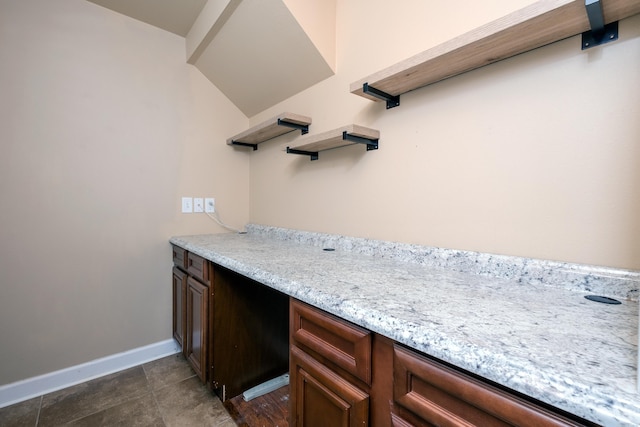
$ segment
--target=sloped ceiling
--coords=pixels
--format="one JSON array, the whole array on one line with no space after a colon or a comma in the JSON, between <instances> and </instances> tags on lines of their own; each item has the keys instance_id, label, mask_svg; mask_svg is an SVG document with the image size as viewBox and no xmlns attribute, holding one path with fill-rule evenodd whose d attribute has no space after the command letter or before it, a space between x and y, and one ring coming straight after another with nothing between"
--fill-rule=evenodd
<instances>
[{"instance_id":1,"label":"sloped ceiling","mask_svg":"<svg viewBox=\"0 0 640 427\"><path fill-rule=\"evenodd\" d=\"M87 0L91 2L141 21L179 35L185 38L194 22L207 2L207 0Z\"/></svg>"},{"instance_id":2,"label":"sloped ceiling","mask_svg":"<svg viewBox=\"0 0 640 427\"><path fill-rule=\"evenodd\" d=\"M236 105L246 116L250 117L333 75L335 67L335 0L132 0L87 0L115 11L185 37L185 57L194 65Z\"/></svg>"}]
</instances>

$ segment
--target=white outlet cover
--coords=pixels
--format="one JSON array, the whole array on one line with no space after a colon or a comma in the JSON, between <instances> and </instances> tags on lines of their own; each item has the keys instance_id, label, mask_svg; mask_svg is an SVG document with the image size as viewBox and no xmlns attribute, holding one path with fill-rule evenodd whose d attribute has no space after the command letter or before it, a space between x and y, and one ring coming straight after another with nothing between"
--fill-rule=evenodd
<instances>
[{"instance_id":1,"label":"white outlet cover","mask_svg":"<svg viewBox=\"0 0 640 427\"><path fill-rule=\"evenodd\" d=\"M214 213L215 211L215 199L213 198L206 198L205 201L205 212L210 213Z\"/></svg>"},{"instance_id":2,"label":"white outlet cover","mask_svg":"<svg viewBox=\"0 0 640 427\"><path fill-rule=\"evenodd\" d=\"M204 199L202 198L194 198L193 201L194 201L193 206L193 211L196 213L200 213L204 212Z\"/></svg>"}]
</instances>

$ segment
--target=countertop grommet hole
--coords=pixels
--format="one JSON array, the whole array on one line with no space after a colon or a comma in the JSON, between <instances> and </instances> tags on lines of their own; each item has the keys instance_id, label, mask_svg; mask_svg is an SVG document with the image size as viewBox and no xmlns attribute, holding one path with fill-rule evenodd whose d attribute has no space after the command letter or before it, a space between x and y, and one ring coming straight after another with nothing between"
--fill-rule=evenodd
<instances>
[{"instance_id":1,"label":"countertop grommet hole","mask_svg":"<svg viewBox=\"0 0 640 427\"><path fill-rule=\"evenodd\" d=\"M615 299L603 296L595 295L586 295L585 298L592 301L608 304L615 304L613 305L621 304L621 302Z\"/></svg>"}]
</instances>

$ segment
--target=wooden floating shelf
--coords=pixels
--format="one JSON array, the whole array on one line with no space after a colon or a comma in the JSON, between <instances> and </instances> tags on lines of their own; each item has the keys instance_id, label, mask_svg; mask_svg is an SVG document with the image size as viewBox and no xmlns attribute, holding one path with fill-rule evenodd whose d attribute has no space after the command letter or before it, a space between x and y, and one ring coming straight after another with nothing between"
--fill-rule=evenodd
<instances>
[{"instance_id":1,"label":"wooden floating shelf","mask_svg":"<svg viewBox=\"0 0 640 427\"><path fill-rule=\"evenodd\" d=\"M584 0L542 0L414 56L351 84L350 89L351 93L376 101L387 100L387 109L399 105L399 95L481 67L581 33L590 32L591 27ZM640 13L640 0L601 0L602 14L606 25L633 15ZM585 42L583 48L590 47Z\"/></svg>"},{"instance_id":2,"label":"wooden floating shelf","mask_svg":"<svg viewBox=\"0 0 640 427\"><path fill-rule=\"evenodd\" d=\"M312 121L312 118L292 113L285 112L253 127L232 137L227 139L227 145L233 145L248 146L253 148L253 150L257 150L258 144L282 135L296 130L300 130L302 135L308 133L308 128Z\"/></svg>"},{"instance_id":3,"label":"wooden floating shelf","mask_svg":"<svg viewBox=\"0 0 640 427\"><path fill-rule=\"evenodd\" d=\"M305 137L304 144L294 147L287 147L287 153L305 155L309 155L312 160L318 160L318 152L359 143L366 145L367 151L377 149L380 132L376 130L353 124L316 135Z\"/></svg>"}]
</instances>

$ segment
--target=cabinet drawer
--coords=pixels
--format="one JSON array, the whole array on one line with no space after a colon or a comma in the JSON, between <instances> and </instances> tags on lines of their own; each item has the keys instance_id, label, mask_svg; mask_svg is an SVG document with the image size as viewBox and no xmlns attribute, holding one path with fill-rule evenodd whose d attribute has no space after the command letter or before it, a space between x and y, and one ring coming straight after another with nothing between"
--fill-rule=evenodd
<instances>
[{"instance_id":1,"label":"cabinet drawer","mask_svg":"<svg viewBox=\"0 0 640 427\"><path fill-rule=\"evenodd\" d=\"M394 403L400 406L399 411L405 409L425 422L423 425L479 426L535 426L539 427L584 425L565 418L503 390L397 345L394 345L394 386L393 395ZM394 416L394 425L403 426L401 418Z\"/></svg>"},{"instance_id":2,"label":"cabinet drawer","mask_svg":"<svg viewBox=\"0 0 640 427\"><path fill-rule=\"evenodd\" d=\"M173 255L173 261L174 265L182 269L182 270L186 270L187 268L187 251L184 249L174 245L172 245Z\"/></svg>"},{"instance_id":3,"label":"cabinet drawer","mask_svg":"<svg viewBox=\"0 0 640 427\"><path fill-rule=\"evenodd\" d=\"M370 385L371 381L371 332L317 309L292 299L291 304L291 336L292 342L304 348L312 351Z\"/></svg>"},{"instance_id":4,"label":"cabinet drawer","mask_svg":"<svg viewBox=\"0 0 640 427\"><path fill-rule=\"evenodd\" d=\"M205 259L201 257L190 252L187 252L187 270L189 274L203 283L210 286L210 279L209 262Z\"/></svg>"}]
</instances>

